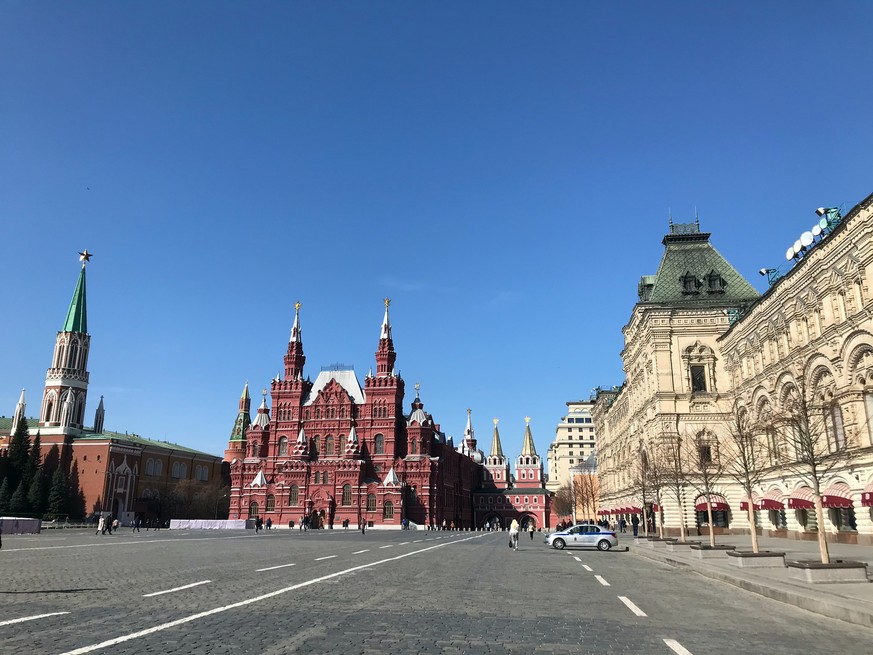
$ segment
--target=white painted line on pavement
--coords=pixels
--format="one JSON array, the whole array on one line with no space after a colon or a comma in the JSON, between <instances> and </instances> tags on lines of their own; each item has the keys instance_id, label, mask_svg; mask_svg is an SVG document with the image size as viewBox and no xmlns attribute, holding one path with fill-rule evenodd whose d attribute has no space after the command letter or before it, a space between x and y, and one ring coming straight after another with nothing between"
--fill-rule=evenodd
<instances>
[{"instance_id":1,"label":"white painted line on pavement","mask_svg":"<svg viewBox=\"0 0 873 655\"><path fill-rule=\"evenodd\" d=\"M618 596L619 600L632 611L635 615L645 617L648 615L644 612L636 605L625 596Z\"/></svg>"},{"instance_id":2,"label":"white painted line on pavement","mask_svg":"<svg viewBox=\"0 0 873 655\"><path fill-rule=\"evenodd\" d=\"M426 547L397 556L362 565L353 567L316 578L255 597L158 625L139 631L63 653L60 655L81 655L129 641L203 618L249 605L260 601L279 596L292 591L365 569L392 562L435 549L482 537L483 535L476 535L454 542Z\"/></svg>"},{"instance_id":3,"label":"white painted line on pavement","mask_svg":"<svg viewBox=\"0 0 873 655\"><path fill-rule=\"evenodd\" d=\"M318 558L314 558L316 559L313 561L318 561L325 560L337 557L336 555L333 555L329 556L322 557Z\"/></svg>"},{"instance_id":4,"label":"white painted line on pavement","mask_svg":"<svg viewBox=\"0 0 873 655\"><path fill-rule=\"evenodd\" d=\"M678 641L671 639L664 639L665 644L678 655L692 655L692 653L683 647Z\"/></svg>"},{"instance_id":5,"label":"white painted line on pavement","mask_svg":"<svg viewBox=\"0 0 873 655\"><path fill-rule=\"evenodd\" d=\"M581 559L579 557L575 556L574 557L574 558L576 561L581 563Z\"/></svg>"},{"instance_id":6,"label":"white painted line on pavement","mask_svg":"<svg viewBox=\"0 0 873 655\"><path fill-rule=\"evenodd\" d=\"M57 546L47 546L28 548L21 548L3 549L3 553L14 552L25 552L45 550L116 546L127 545L150 545L161 544L174 541L188 542L209 540L226 539L242 539L255 538L255 535L243 535L239 536L208 537L183 539L179 538L171 538L148 541L137 539L133 541L112 541L108 540L97 543L81 544Z\"/></svg>"},{"instance_id":7,"label":"white painted line on pavement","mask_svg":"<svg viewBox=\"0 0 873 655\"><path fill-rule=\"evenodd\" d=\"M0 622L0 626L10 625L12 624L35 620L52 616L69 614L70 612L64 611L31 616L8 620Z\"/></svg>"},{"instance_id":8,"label":"white painted line on pavement","mask_svg":"<svg viewBox=\"0 0 873 655\"><path fill-rule=\"evenodd\" d=\"M198 582L163 591L155 592L148 594L144 594L143 597L151 597L155 596L174 592L209 583L212 581L206 580Z\"/></svg>"},{"instance_id":9,"label":"white painted line on pavement","mask_svg":"<svg viewBox=\"0 0 873 655\"><path fill-rule=\"evenodd\" d=\"M597 579L600 584L604 586L611 586L602 576L596 575L595 575L595 579Z\"/></svg>"},{"instance_id":10,"label":"white painted line on pavement","mask_svg":"<svg viewBox=\"0 0 873 655\"><path fill-rule=\"evenodd\" d=\"M399 544L400 546L409 544L411 542L402 542Z\"/></svg>"},{"instance_id":11,"label":"white painted line on pavement","mask_svg":"<svg viewBox=\"0 0 873 655\"><path fill-rule=\"evenodd\" d=\"M418 540L411 542L413 543L419 543L423 540L420 539Z\"/></svg>"},{"instance_id":12,"label":"white painted line on pavement","mask_svg":"<svg viewBox=\"0 0 873 655\"><path fill-rule=\"evenodd\" d=\"M590 566L583 564L583 567L586 571L591 572L593 571Z\"/></svg>"},{"instance_id":13,"label":"white painted line on pavement","mask_svg":"<svg viewBox=\"0 0 873 655\"><path fill-rule=\"evenodd\" d=\"M382 549L389 548L393 546L394 545L385 545L378 548Z\"/></svg>"},{"instance_id":14,"label":"white painted line on pavement","mask_svg":"<svg viewBox=\"0 0 873 655\"><path fill-rule=\"evenodd\" d=\"M358 551L351 553L354 554L359 554L369 552L369 549L365 549L363 550Z\"/></svg>"},{"instance_id":15,"label":"white painted line on pavement","mask_svg":"<svg viewBox=\"0 0 873 655\"><path fill-rule=\"evenodd\" d=\"M281 568L290 567L296 565L293 563L289 563L291 564L286 564L275 566L260 569L256 570L256 572L260 572L273 570Z\"/></svg>"}]
</instances>

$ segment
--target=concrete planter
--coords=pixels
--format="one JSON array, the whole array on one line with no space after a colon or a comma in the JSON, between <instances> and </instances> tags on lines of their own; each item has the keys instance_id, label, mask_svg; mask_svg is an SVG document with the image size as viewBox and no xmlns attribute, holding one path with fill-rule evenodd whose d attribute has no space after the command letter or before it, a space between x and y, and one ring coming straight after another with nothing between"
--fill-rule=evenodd
<instances>
[{"instance_id":1,"label":"concrete planter","mask_svg":"<svg viewBox=\"0 0 873 655\"><path fill-rule=\"evenodd\" d=\"M708 545L692 545L691 548L692 555L696 556L699 559L708 559L723 558L728 551L734 550L734 546L721 545L717 545L713 547Z\"/></svg>"},{"instance_id":2,"label":"concrete planter","mask_svg":"<svg viewBox=\"0 0 873 655\"><path fill-rule=\"evenodd\" d=\"M787 566L791 578L809 583L845 583L868 582L866 563L854 561L836 560L828 564L812 561L788 561Z\"/></svg>"},{"instance_id":3,"label":"concrete planter","mask_svg":"<svg viewBox=\"0 0 873 655\"><path fill-rule=\"evenodd\" d=\"M785 553L781 552L767 551L762 551L758 553L737 551L728 551L727 554L732 564L740 568L785 568Z\"/></svg>"},{"instance_id":4,"label":"concrete planter","mask_svg":"<svg viewBox=\"0 0 873 655\"><path fill-rule=\"evenodd\" d=\"M696 541L688 541L684 542L672 540L668 542L667 541L666 550L670 552L688 552L694 546L700 545L700 542Z\"/></svg>"}]
</instances>

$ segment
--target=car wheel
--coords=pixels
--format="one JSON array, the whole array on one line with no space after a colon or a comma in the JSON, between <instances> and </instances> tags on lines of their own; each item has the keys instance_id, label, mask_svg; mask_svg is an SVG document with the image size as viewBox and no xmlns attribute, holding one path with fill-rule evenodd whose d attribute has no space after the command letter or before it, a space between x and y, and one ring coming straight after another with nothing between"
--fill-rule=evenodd
<instances>
[{"instance_id":1,"label":"car wheel","mask_svg":"<svg viewBox=\"0 0 873 655\"><path fill-rule=\"evenodd\" d=\"M565 545L565 541L559 538L554 540L553 545L554 548L560 550L564 549Z\"/></svg>"},{"instance_id":2,"label":"car wheel","mask_svg":"<svg viewBox=\"0 0 873 655\"><path fill-rule=\"evenodd\" d=\"M603 551L609 551L611 547L611 545L609 541L605 540L602 540L598 542L597 546L598 550Z\"/></svg>"}]
</instances>

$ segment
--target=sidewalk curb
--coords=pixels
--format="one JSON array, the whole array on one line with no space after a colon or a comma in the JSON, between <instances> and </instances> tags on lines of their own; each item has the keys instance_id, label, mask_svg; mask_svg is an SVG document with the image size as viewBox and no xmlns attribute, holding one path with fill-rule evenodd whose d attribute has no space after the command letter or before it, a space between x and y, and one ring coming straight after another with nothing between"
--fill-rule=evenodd
<instances>
[{"instance_id":1,"label":"sidewalk curb","mask_svg":"<svg viewBox=\"0 0 873 655\"><path fill-rule=\"evenodd\" d=\"M866 627L873 628L873 607L870 611L856 606L853 602L824 590L795 588L776 582L771 582L749 579L737 573L731 574L704 566L698 566L696 562L683 560L662 554L658 551L645 551L638 548L630 548L631 553L642 558L679 567L683 567L700 575L729 584L753 593L827 617Z\"/></svg>"}]
</instances>

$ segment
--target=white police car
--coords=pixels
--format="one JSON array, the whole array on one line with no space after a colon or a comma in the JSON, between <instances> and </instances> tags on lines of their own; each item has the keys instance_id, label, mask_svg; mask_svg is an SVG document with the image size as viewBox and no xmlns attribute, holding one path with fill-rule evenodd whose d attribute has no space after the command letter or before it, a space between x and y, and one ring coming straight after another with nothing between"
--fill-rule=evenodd
<instances>
[{"instance_id":1,"label":"white police car","mask_svg":"<svg viewBox=\"0 0 873 655\"><path fill-rule=\"evenodd\" d=\"M575 525L563 530L552 533L546 536L544 543L559 550L566 548L596 548L602 551L607 551L618 545L618 540L615 532L597 525L589 523L583 523Z\"/></svg>"}]
</instances>

